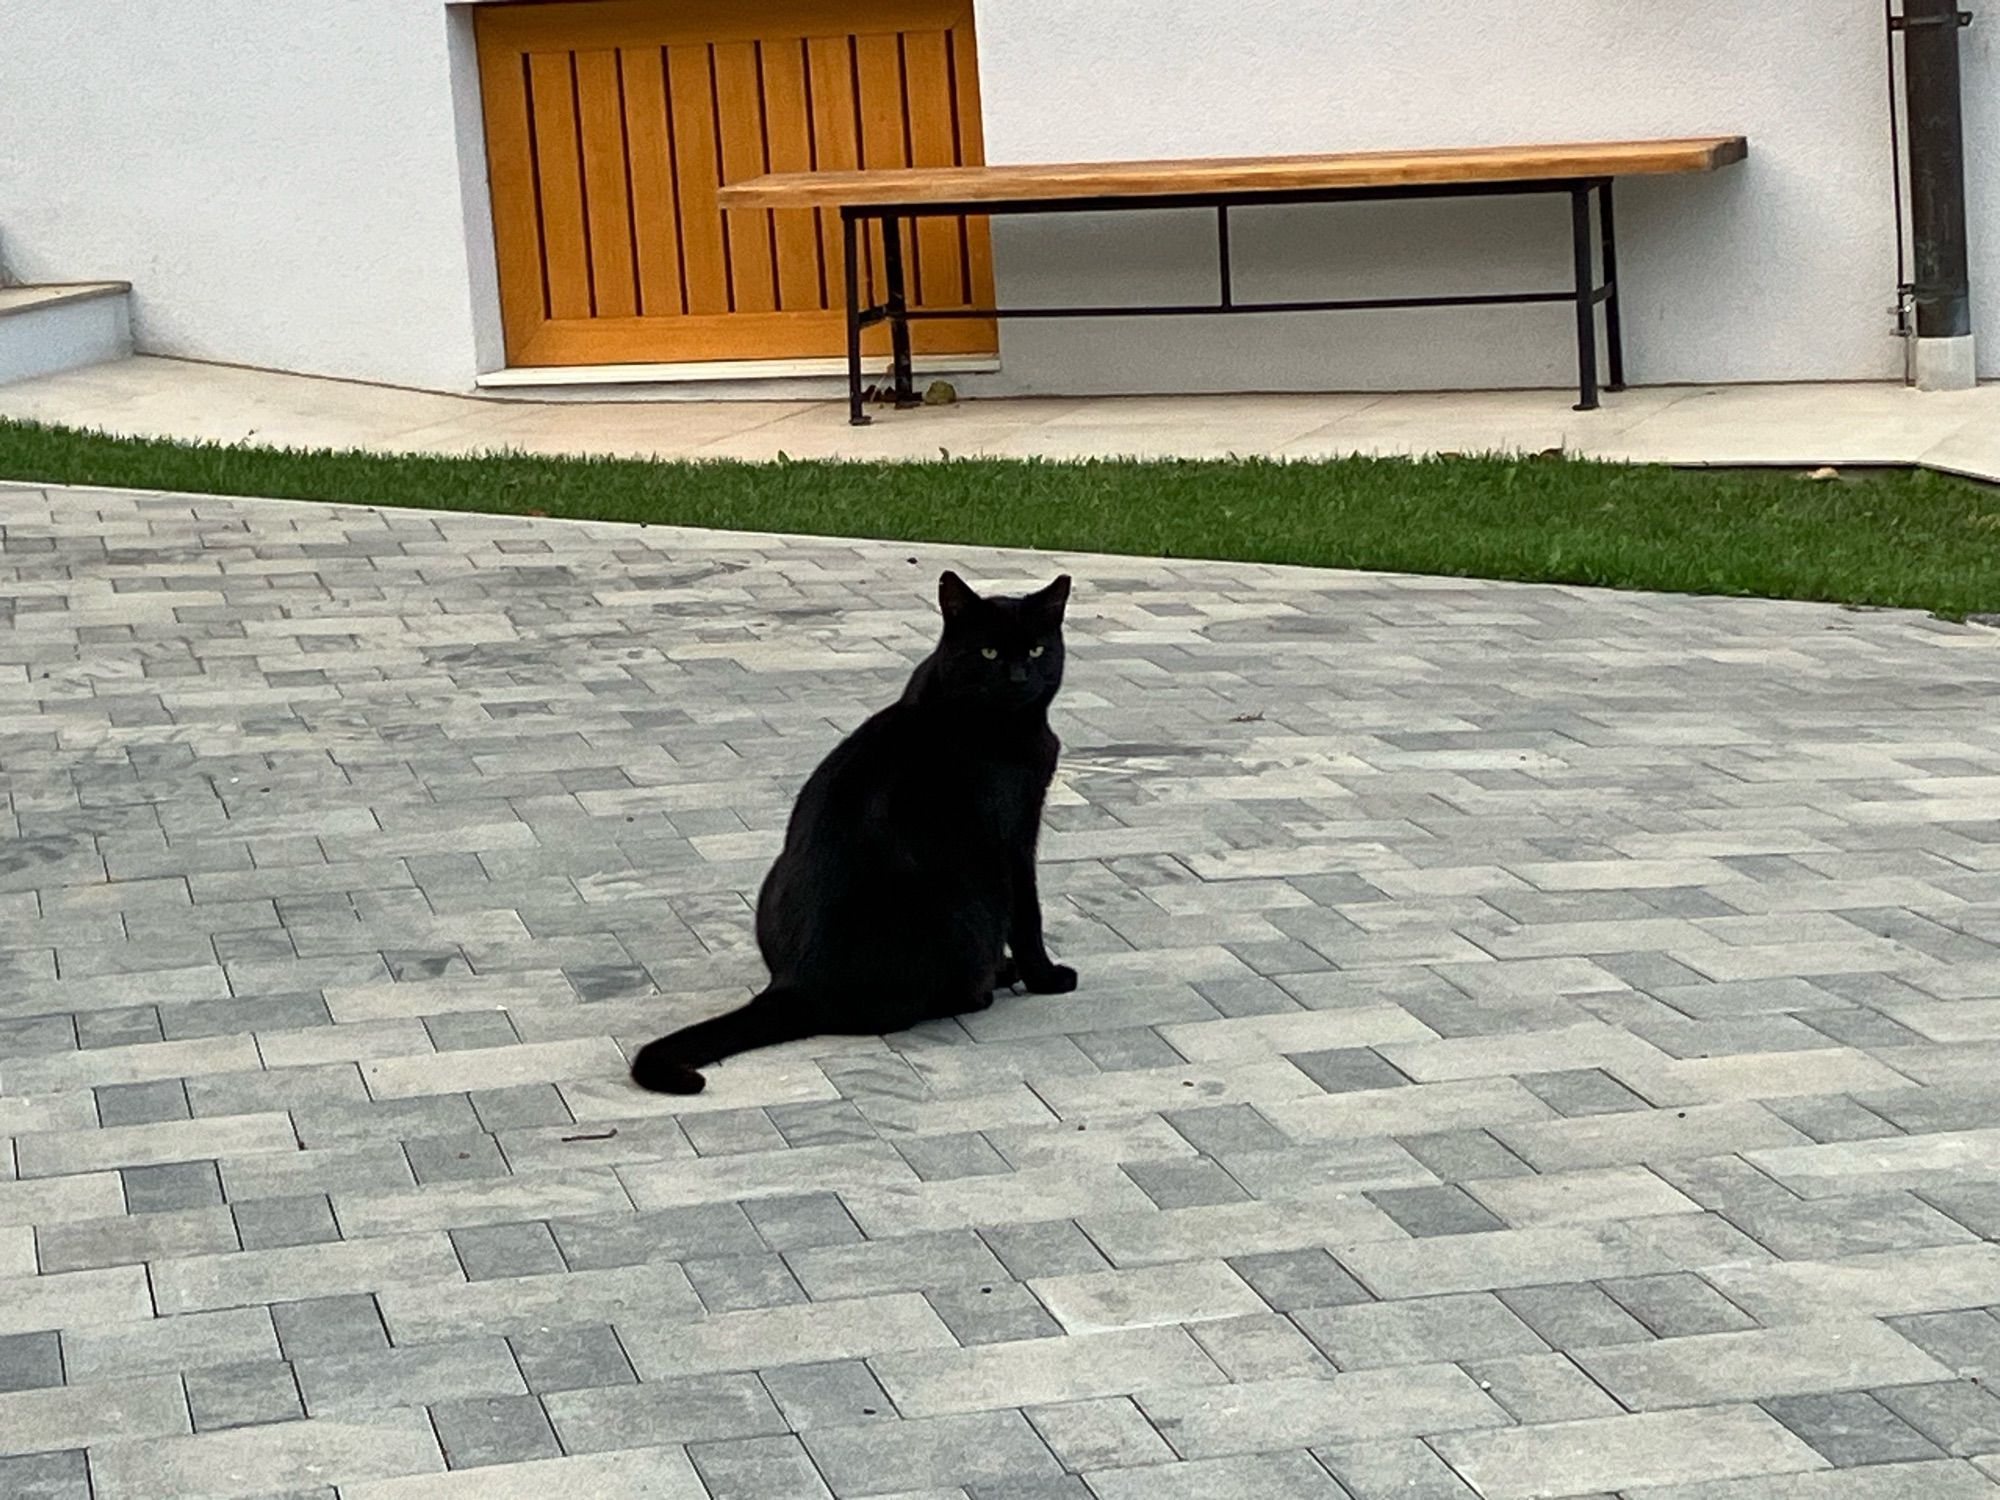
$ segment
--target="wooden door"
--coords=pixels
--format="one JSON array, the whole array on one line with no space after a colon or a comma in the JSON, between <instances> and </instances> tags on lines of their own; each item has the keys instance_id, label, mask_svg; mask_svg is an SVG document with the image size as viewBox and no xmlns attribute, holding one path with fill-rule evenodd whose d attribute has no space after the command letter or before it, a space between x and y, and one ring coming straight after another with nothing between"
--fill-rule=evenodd
<instances>
[{"instance_id":1,"label":"wooden door","mask_svg":"<svg viewBox=\"0 0 2000 1500\"><path fill-rule=\"evenodd\" d=\"M767 172L983 162L971 0L561 0L477 7L476 28L506 352L510 366L794 358L845 352L842 238L837 212L718 209L717 186ZM985 219L929 219L904 228L914 307L992 307L991 260ZM913 324L917 353L990 353L998 347L992 319L955 319ZM867 300L881 301L879 229L860 267ZM886 353L886 330L868 329L868 349Z\"/></svg>"}]
</instances>

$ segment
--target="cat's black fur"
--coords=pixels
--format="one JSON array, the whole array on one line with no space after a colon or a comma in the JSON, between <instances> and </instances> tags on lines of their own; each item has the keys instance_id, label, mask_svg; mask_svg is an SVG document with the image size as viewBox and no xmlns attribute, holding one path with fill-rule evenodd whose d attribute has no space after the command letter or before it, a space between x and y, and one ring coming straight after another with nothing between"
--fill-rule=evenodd
<instances>
[{"instance_id":1,"label":"cat's black fur","mask_svg":"<svg viewBox=\"0 0 2000 1500\"><path fill-rule=\"evenodd\" d=\"M981 598L949 571L939 581L943 639L914 672L900 701L876 714L832 751L807 781L793 809L784 846L759 892L755 932L772 981L758 996L736 1011L686 1027L643 1047L631 1065L634 1081L655 1092L688 1094L705 1087L698 1068L744 1050L813 1035L882 1033L989 1006L996 987L1020 983L1035 993L1065 993L1076 987L1075 971L1052 962L1044 946L1035 870L1036 844L1044 798L1060 749L1046 716L1064 673L1062 619L1071 581L1066 576L1028 596Z\"/></svg>"}]
</instances>

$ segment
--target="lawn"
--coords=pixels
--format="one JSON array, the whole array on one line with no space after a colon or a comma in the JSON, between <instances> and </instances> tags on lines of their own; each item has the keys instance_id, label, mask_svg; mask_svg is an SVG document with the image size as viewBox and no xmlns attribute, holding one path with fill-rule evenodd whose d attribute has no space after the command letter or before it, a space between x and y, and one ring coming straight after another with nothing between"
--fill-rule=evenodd
<instances>
[{"instance_id":1,"label":"lawn","mask_svg":"<svg viewBox=\"0 0 2000 1500\"><path fill-rule=\"evenodd\" d=\"M1921 608L1949 618L2000 612L2000 490L1925 471L1888 471L1816 482L1795 471L1694 471L1553 457L1355 458L1325 461L1018 461L698 463L524 456L432 457L175 443L0 421L0 480L39 481L761 531L1262 562Z\"/></svg>"}]
</instances>

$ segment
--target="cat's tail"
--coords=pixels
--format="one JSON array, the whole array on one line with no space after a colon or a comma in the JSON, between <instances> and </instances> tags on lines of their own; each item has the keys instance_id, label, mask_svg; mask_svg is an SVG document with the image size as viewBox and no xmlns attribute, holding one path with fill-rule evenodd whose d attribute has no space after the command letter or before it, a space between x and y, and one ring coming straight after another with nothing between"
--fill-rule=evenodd
<instances>
[{"instance_id":1,"label":"cat's tail","mask_svg":"<svg viewBox=\"0 0 2000 1500\"><path fill-rule=\"evenodd\" d=\"M642 1088L659 1093L687 1095L701 1092L706 1083L698 1069L738 1053L797 1039L813 1033L796 995L773 986L733 1011L693 1024L644 1045L632 1060L631 1076Z\"/></svg>"}]
</instances>

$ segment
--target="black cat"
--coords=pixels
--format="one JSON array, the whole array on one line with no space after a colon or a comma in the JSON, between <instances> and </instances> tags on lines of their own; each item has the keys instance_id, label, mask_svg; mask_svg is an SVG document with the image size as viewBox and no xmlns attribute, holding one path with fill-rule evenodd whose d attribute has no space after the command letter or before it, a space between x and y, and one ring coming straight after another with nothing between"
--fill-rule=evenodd
<instances>
[{"instance_id":1,"label":"black cat","mask_svg":"<svg viewBox=\"0 0 2000 1500\"><path fill-rule=\"evenodd\" d=\"M1040 816L1060 745L1046 718L1064 671L1062 620L1071 582L1067 576L1027 597L980 598L953 572L939 582L943 639L914 672L900 701L873 716L829 754L802 788L788 825L785 844L759 892L755 932L772 980L760 994L738 1009L646 1044L632 1061L632 1078L650 1091L689 1094L705 1087L698 1068L746 1050L813 1035L882 1033L989 1006L996 987L1020 983L1035 993L1066 993L1077 985L1074 970L1051 962L1044 946L1034 863Z\"/></svg>"}]
</instances>

